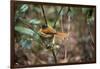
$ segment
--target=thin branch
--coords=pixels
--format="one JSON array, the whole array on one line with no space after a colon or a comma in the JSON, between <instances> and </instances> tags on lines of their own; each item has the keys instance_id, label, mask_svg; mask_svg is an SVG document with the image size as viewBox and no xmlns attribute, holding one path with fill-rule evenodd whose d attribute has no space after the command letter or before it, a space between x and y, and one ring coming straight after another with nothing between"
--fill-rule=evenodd
<instances>
[{"instance_id":1,"label":"thin branch","mask_svg":"<svg viewBox=\"0 0 100 69\"><path fill-rule=\"evenodd\" d=\"M88 31L92 41L95 46L95 42L92 34L90 30L90 27L88 25Z\"/></svg>"},{"instance_id":2,"label":"thin branch","mask_svg":"<svg viewBox=\"0 0 100 69\"><path fill-rule=\"evenodd\" d=\"M43 14L46 24L47 26L47 21L45 13L43 6L42 4L41 7Z\"/></svg>"},{"instance_id":3,"label":"thin branch","mask_svg":"<svg viewBox=\"0 0 100 69\"><path fill-rule=\"evenodd\" d=\"M57 63L57 60L54 49L51 49L54 59L55 63Z\"/></svg>"},{"instance_id":4,"label":"thin branch","mask_svg":"<svg viewBox=\"0 0 100 69\"><path fill-rule=\"evenodd\" d=\"M52 47L51 49L54 59L55 63L57 63L57 61L54 49ZM47 21L44 10L43 5L41 5L42 10L43 14L46 24L47 24ZM58 14L59 17L60 12L61 14L62 7L60 11ZM55 25L58 19L58 16L55 22Z\"/></svg>"},{"instance_id":5,"label":"thin branch","mask_svg":"<svg viewBox=\"0 0 100 69\"><path fill-rule=\"evenodd\" d=\"M71 10L69 6L68 8L67 15L68 15L70 11L71 13Z\"/></svg>"},{"instance_id":6,"label":"thin branch","mask_svg":"<svg viewBox=\"0 0 100 69\"><path fill-rule=\"evenodd\" d=\"M59 12L55 21L53 27L54 29L56 26L56 24L60 14L63 9L63 8L62 6Z\"/></svg>"}]
</instances>

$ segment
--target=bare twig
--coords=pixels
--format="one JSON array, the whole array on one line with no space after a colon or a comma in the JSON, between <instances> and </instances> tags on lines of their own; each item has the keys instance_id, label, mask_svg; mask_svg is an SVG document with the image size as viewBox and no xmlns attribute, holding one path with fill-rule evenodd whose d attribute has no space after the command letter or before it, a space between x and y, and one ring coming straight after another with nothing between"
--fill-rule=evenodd
<instances>
[{"instance_id":1,"label":"bare twig","mask_svg":"<svg viewBox=\"0 0 100 69\"><path fill-rule=\"evenodd\" d=\"M57 63L57 60L54 49L51 49L54 59L55 63Z\"/></svg>"},{"instance_id":2,"label":"bare twig","mask_svg":"<svg viewBox=\"0 0 100 69\"><path fill-rule=\"evenodd\" d=\"M56 24L60 14L63 9L63 8L62 6L59 12L55 21L53 27L54 29L56 26Z\"/></svg>"},{"instance_id":3,"label":"bare twig","mask_svg":"<svg viewBox=\"0 0 100 69\"><path fill-rule=\"evenodd\" d=\"M68 8L67 15L68 15L70 11L71 13L71 10L69 6Z\"/></svg>"},{"instance_id":4,"label":"bare twig","mask_svg":"<svg viewBox=\"0 0 100 69\"><path fill-rule=\"evenodd\" d=\"M46 24L47 24L47 21L45 13L43 6L42 4L41 7L43 14Z\"/></svg>"},{"instance_id":5,"label":"bare twig","mask_svg":"<svg viewBox=\"0 0 100 69\"><path fill-rule=\"evenodd\" d=\"M54 49L52 47L51 49L54 59L55 63L57 63L57 61ZM43 5L41 5L42 10L43 14L46 24L47 24L47 21L44 10ZM55 26L58 19L58 16L57 18L54 25ZM59 15L62 9L62 7L60 11L58 14ZM42 42L43 42L43 41L42 40Z\"/></svg>"},{"instance_id":6,"label":"bare twig","mask_svg":"<svg viewBox=\"0 0 100 69\"><path fill-rule=\"evenodd\" d=\"M90 24L90 19L88 24L88 20L91 16L92 18L93 10L91 9L87 11L89 12L88 13L86 17L87 21L87 23L89 34L94 45L95 45L95 42L92 34L90 29L89 22Z\"/></svg>"},{"instance_id":7,"label":"bare twig","mask_svg":"<svg viewBox=\"0 0 100 69\"><path fill-rule=\"evenodd\" d=\"M61 31L64 32L63 23L62 18L63 20L63 15L61 15L61 22L60 23L61 27Z\"/></svg>"}]
</instances>

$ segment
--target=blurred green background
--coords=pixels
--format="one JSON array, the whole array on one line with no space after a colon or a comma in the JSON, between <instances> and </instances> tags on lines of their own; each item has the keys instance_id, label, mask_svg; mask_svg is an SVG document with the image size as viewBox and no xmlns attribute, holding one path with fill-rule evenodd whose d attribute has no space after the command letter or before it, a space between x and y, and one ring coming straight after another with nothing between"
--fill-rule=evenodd
<instances>
[{"instance_id":1,"label":"blurred green background","mask_svg":"<svg viewBox=\"0 0 100 69\"><path fill-rule=\"evenodd\" d=\"M74 63L91 62L95 62L95 41L96 32L95 27L95 9L94 7L74 6L65 6L47 5L43 5L44 10L48 25L49 25L52 27L53 27L55 23L55 27L54 29L59 32L70 33L70 35L66 38L64 40L61 44L54 44L54 49L57 61L57 63ZM45 40L40 37L40 35L39 30L41 29L41 25L46 24L43 12L43 9L42 9L40 4L24 4L18 3L20 4L16 4L16 7L14 21L14 30L15 36L14 34L15 48L15 66L26 65L33 65L50 64L55 64L54 60L55 60L50 49L48 49L44 46L45 42L44 42ZM50 39L46 39L47 44L53 43L48 40ZM67 39L68 37L68 40L65 40ZM60 13L58 12L61 11Z\"/></svg>"}]
</instances>

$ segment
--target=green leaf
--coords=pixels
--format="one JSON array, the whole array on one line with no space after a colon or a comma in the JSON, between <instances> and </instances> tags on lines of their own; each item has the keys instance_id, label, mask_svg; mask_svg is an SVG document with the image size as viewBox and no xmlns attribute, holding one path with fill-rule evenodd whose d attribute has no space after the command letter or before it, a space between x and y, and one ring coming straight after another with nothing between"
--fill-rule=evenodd
<instances>
[{"instance_id":1,"label":"green leaf","mask_svg":"<svg viewBox=\"0 0 100 69\"><path fill-rule=\"evenodd\" d=\"M19 33L28 35L33 36L34 32L33 30L20 26L15 26L15 31L19 32Z\"/></svg>"},{"instance_id":2,"label":"green leaf","mask_svg":"<svg viewBox=\"0 0 100 69\"><path fill-rule=\"evenodd\" d=\"M29 21L29 23L34 24L40 24L40 21L36 19L33 19Z\"/></svg>"},{"instance_id":3,"label":"green leaf","mask_svg":"<svg viewBox=\"0 0 100 69\"><path fill-rule=\"evenodd\" d=\"M25 4L23 5L22 5L20 9L22 13L23 12L26 12L28 10L28 6L29 5Z\"/></svg>"},{"instance_id":4,"label":"green leaf","mask_svg":"<svg viewBox=\"0 0 100 69\"><path fill-rule=\"evenodd\" d=\"M23 48L31 48L32 44L32 41L30 40L25 39L21 39L19 43Z\"/></svg>"}]
</instances>

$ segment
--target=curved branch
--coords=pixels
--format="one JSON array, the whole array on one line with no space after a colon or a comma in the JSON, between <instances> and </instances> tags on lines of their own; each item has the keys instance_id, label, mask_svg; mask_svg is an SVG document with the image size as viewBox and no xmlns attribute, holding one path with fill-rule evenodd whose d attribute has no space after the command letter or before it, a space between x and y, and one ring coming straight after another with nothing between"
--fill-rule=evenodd
<instances>
[{"instance_id":1,"label":"curved branch","mask_svg":"<svg viewBox=\"0 0 100 69\"><path fill-rule=\"evenodd\" d=\"M56 24L60 14L63 9L63 8L62 6L59 12L55 21L53 27L54 29L56 26Z\"/></svg>"}]
</instances>

